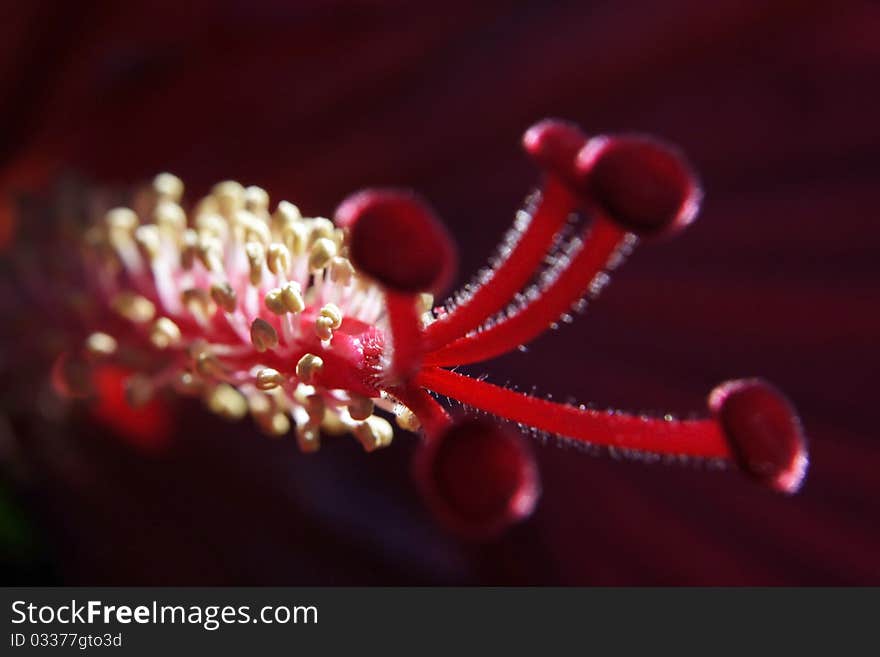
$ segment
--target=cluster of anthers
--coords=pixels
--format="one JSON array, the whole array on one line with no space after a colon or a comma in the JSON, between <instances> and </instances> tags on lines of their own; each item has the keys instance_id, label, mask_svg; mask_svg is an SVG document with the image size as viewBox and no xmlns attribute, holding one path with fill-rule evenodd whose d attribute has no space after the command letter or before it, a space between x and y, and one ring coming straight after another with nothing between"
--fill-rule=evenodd
<instances>
[{"instance_id":1,"label":"cluster of anthers","mask_svg":"<svg viewBox=\"0 0 880 657\"><path fill-rule=\"evenodd\" d=\"M88 337L84 349L90 358L119 358L138 371L128 382L128 399L137 405L163 387L203 398L210 410L235 420L250 414L261 429L276 437L293 430L302 451L317 451L322 434L351 433L368 452L389 445L395 432L377 408L403 428L423 435L414 472L430 507L449 525L468 534L489 534L532 512L540 490L535 464L521 436L482 416L453 417L430 393L561 439L633 452L727 462L772 488L791 493L799 487L807 465L805 442L797 416L783 395L761 380L728 381L710 392L707 419L654 418L551 402L467 377L448 368L489 359L524 345L599 291L639 238L674 233L696 218L701 192L691 169L676 150L651 138L632 136L588 138L572 124L551 120L534 125L524 136L524 148L544 172L543 187L519 214L492 268L441 307L434 308L432 294L441 294L454 273L456 258L452 241L426 204L408 191L366 190L344 201L333 218L304 218L296 206L283 200L272 209L265 190L224 181L187 211L182 205L183 183L165 172L127 208L114 208L86 234L86 261L91 280L110 311L107 322ZM579 234L572 234L571 217L588 218Z\"/></svg>"}]
</instances>

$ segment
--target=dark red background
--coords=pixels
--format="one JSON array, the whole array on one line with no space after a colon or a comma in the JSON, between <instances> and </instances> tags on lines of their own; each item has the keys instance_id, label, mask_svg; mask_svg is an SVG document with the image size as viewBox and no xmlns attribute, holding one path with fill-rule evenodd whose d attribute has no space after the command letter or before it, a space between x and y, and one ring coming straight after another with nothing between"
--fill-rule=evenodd
<instances>
[{"instance_id":1,"label":"dark red background","mask_svg":"<svg viewBox=\"0 0 880 657\"><path fill-rule=\"evenodd\" d=\"M56 438L17 429L6 471L39 541L31 560L7 566L14 579L85 584L537 583L552 584L879 584L878 531L877 339L880 334L877 202L880 147L880 7L870 2L691 2L498 3L186 2L6 2L0 20L0 171L6 186L35 184L49 171L72 171L102 184L129 184L165 169L178 173L197 192L229 176L259 185L315 214L328 214L347 193L372 184L413 186L433 202L462 248L461 283L483 264L537 176L517 145L525 127L548 114L577 120L588 132L645 130L679 143L702 174L707 198L699 221L675 242L642 245L586 317L538 340L529 351L469 370L545 394L634 410L703 411L706 392L725 378L762 375L786 391L801 411L811 443L812 465L803 493L791 499L771 494L732 474L615 461L536 444L546 492L534 518L490 545L463 544L439 530L423 509L408 474L414 440L403 434L382 454L364 455L354 441L333 441L317 456L299 455L292 441L270 441L245 424L227 425L192 406L179 407L178 431L164 450L144 450L74 416Z\"/></svg>"}]
</instances>

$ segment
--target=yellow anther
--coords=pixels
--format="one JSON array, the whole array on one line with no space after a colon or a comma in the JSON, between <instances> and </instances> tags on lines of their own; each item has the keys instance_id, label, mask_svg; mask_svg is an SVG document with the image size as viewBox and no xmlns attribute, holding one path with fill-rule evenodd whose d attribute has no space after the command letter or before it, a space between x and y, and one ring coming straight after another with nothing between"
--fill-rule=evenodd
<instances>
[{"instance_id":1,"label":"yellow anther","mask_svg":"<svg viewBox=\"0 0 880 657\"><path fill-rule=\"evenodd\" d=\"M328 408L321 423L321 431L327 435L340 436L350 433L350 428L342 419L339 413L332 408Z\"/></svg>"},{"instance_id":2,"label":"yellow anther","mask_svg":"<svg viewBox=\"0 0 880 657\"><path fill-rule=\"evenodd\" d=\"M178 234L185 230L187 226L187 222L186 215L182 207L175 202L168 200L162 200L157 205L153 214L154 221L159 228L172 234Z\"/></svg>"},{"instance_id":3,"label":"yellow anther","mask_svg":"<svg viewBox=\"0 0 880 657\"><path fill-rule=\"evenodd\" d=\"M284 303L281 288L275 288L268 291L265 296L264 299L265 306L273 313L277 315L285 314L288 310Z\"/></svg>"},{"instance_id":4,"label":"yellow anther","mask_svg":"<svg viewBox=\"0 0 880 657\"><path fill-rule=\"evenodd\" d=\"M164 200L169 200L177 204L181 200L184 190L184 185L181 179L170 173L164 172L158 174L153 180L152 187L158 198Z\"/></svg>"},{"instance_id":5,"label":"yellow anther","mask_svg":"<svg viewBox=\"0 0 880 657\"><path fill-rule=\"evenodd\" d=\"M285 413L278 412L270 415L258 416L258 422L262 430L270 436L279 437L287 434L290 430L291 426L290 420Z\"/></svg>"},{"instance_id":6,"label":"yellow anther","mask_svg":"<svg viewBox=\"0 0 880 657\"><path fill-rule=\"evenodd\" d=\"M273 404L269 396L261 393L255 392L247 395L248 407L251 414L259 419L261 419L269 415L273 410Z\"/></svg>"},{"instance_id":7,"label":"yellow anther","mask_svg":"<svg viewBox=\"0 0 880 657\"><path fill-rule=\"evenodd\" d=\"M355 272L354 268L350 261L344 257L337 256L330 261L329 272L331 281L340 285L345 286L349 284Z\"/></svg>"},{"instance_id":8,"label":"yellow anther","mask_svg":"<svg viewBox=\"0 0 880 657\"><path fill-rule=\"evenodd\" d=\"M101 332L95 332L88 336L86 343L86 348L89 354L96 356L109 356L114 354L117 349L117 341L111 335Z\"/></svg>"},{"instance_id":9,"label":"yellow anther","mask_svg":"<svg viewBox=\"0 0 880 657\"><path fill-rule=\"evenodd\" d=\"M242 228L245 242L258 242L264 246L267 246L271 240L271 232L266 222L247 210L243 210L236 213L236 224Z\"/></svg>"},{"instance_id":10,"label":"yellow anther","mask_svg":"<svg viewBox=\"0 0 880 657\"><path fill-rule=\"evenodd\" d=\"M223 240L228 236L229 228L227 221L220 214L213 213L206 213L196 216L195 225L199 235L207 237L214 237Z\"/></svg>"},{"instance_id":11,"label":"yellow anther","mask_svg":"<svg viewBox=\"0 0 880 657\"><path fill-rule=\"evenodd\" d=\"M256 378L256 385L258 389L265 391L271 390L283 384L285 380L284 376L278 371L272 368L264 368L257 373Z\"/></svg>"},{"instance_id":12,"label":"yellow anther","mask_svg":"<svg viewBox=\"0 0 880 657\"><path fill-rule=\"evenodd\" d=\"M332 339L333 331L331 326L332 320L326 317L318 316L315 321L315 332L318 338L322 341L328 341Z\"/></svg>"},{"instance_id":13,"label":"yellow anther","mask_svg":"<svg viewBox=\"0 0 880 657\"><path fill-rule=\"evenodd\" d=\"M393 429L389 423L382 418L375 416L371 416L362 423L355 427L353 433L366 451L370 452L383 447L389 446L393 439Z\"/></svg>"},{"instance_id":14,"label":"yellow anther","mask_svg":"<svg viewBox=\"0 0 880 657\"><path fill-rule=\"evenodd\" d=\"M212 283L210 294L215 303L225 311L230 313L235 311L237 303L237 296L235 291L228 282Z\"/></svg>"},{"instance_id":15,"label":"yellow anther","mask_svg":"<svg viewBox=\"0 0 880 657\"><path fill-rule=\"evenodd\" d=\"M230 385L225 383L220 383L211 390L208 394L206 400L208 406L211 411L229 420L238 420L243 418L247 414L248 408L247 400L240 392Z\"/></svg>"},{"instance_id":16,"label":"yellow anther","mask_svg":"<svg viewBox=\"0 0 880 657\"><path fill-rule=\"evenodd\" d=\"M337 249L336 245L332 240L325 238L319 238L311 247L309 255L309 267L310 271L315 272L321 270L328 265L333 258L337 255Z\"/></svg>"},{"instance_id":17,"label":"yellow anther","mask_svg":"<svg viewBox=\"0 0 880 657\"><path fill-rule=\"evenodd\" d=\"M195 218L196 224L198 227L198 221L202 216L211 215L216 215L219 211L219 204L217 199L214 195L209 195L199 200L193 208L192 213Z\"/></svg>"},{"instance_id":18,"label":"yellow anther","mask_svg":"<svg viewBox=\"0 0 880 657\"><path fill-rule=\"evenodd\" d=\"M285 307L289 312L296 313L301 312L305 307L305 303L299 283L292 281L281 287L281 298Z\"/></svg>"},{"instance_id":19,"label":"yellow anther","mask_svg":"<svg viewBox=\"0 0 880 657\"><path fill-rule=\"evenodd\" d=\"M294 389L293 398L294 401L301 406L305 406L309 397L316 392L314 386L298 383Z\"/></svg>"},{"instance_id":20,"label":"yellow anther","mask_svg":"<svg viewBox=\"0 0 880 657\"><path fill-rule=\"evenodd\" d=\"M423 313L429 312L433 309L434 299L433 295L429 293L421 293L418 297L418 304L417 308L420 314L425 314Z\"/></svg>"},{"instance_id":21,"label":"yellow anther","mask_svg":"<svg viewBox=\"0 0 880 657\"><path fill-rule=\"evenodd\" d=\"M140 223L137 215L131 208L120 207L109 210L105 216L106 224L112 235L114 233L118 234L122 233L130 235Z\"/></svg>"},{"instance_id":22,"label":"yellow anther","mask_svg":"<svg viewBox=\"0 0 880 657\"><path fill-rule=\"evenodd\" d=\"M278 335L275 329L267 322L260 318L256 318L251 325L250 334L251 340L255 348L259 352L263 352L267 350L274 349L278 344Z\"/></svg>"},{"instance_id":23,"label":"yellow anther","mask_svg":"<svg viewBox=\"0 0 880 657\"><path fill-rule=\"evenodd\" d=\"M361 395L352 394L348 406L348 412L352 419L358 421L363 421L372 416L374 409L374 401L368 397Z\"/></svg>"},{"instance_id":24,"label":"yellow anther","mask_svg":"<svg viewBox=\"0 0 880 657\"><path fill-rule=\"evenodd\" d=\"M320 449L320 433L319 428L308 425L297 426L296 432L298 447L303 453L314 453Z\"/></svg>"},{"instance_id":25,"label":"yellow anther","mask_svg":"<svg viewBox=\"0 0 880 657\"><path fill-rule=\"evenodd\" d=\"M295 205L287 201L280 201L272 217L272 225L274 229L280 233L285 226L291 223L300 221L302 218L299 208Z\"/></svg>"},{"instance_id":26,"label":"yellow anther","mask_svg":"<svg viewBox=\"0 0 880 657\"><path fill-rule=\"evenodd\" d=\"M301 382L308 385L312 385L323 367L323 361L320 357L310 353L307 353L299 360L296 366L296 375Z\"/></svg>"},{"instance_id":27,"label":"yellow anther","mask_svg":"<svg viewBox=\"0 0 880 657\"><path fill-rule=\"evenodd\" d=\"M203 320L206 320L213 316L217 309L217 306L209 292L205 290L196 288L192 288L183 291L181 295L182 302L193 315Z\"/></svg>"},{"instance_id":28,"label":"yellow anther","mask_svg":"<svg viewBox=\"0 0 880 657\"><path fill-rule=\"evenodd\" d=\"M258 216L262 216L268 214L269 200L269 196L265 189L255 186L248 186L244 192L244 208Z\"/></svg>"},{"instance_id":29,"label":"yellow anther","mask_svg":"<svg viewBox=\"0 0 880 657\"><path fill-rule=\"evenodd\" d=\"M150 335L150 339L153 345L159 349L165 349L176 345L180 343L182 336L179 327L170 319L166 317L160 317L154 322Z\"/></svg>"},{"instance_id":30,"label":"yellow anther","mask_svg":"<svg viewBox=\"0 0 880 657\"><path fill-rule=\"evenodd\" d=\"M188 229L183 232L180 260L182 269L191 270L194 265L198 252L199 238L197 232L191 229Z\"/></svg>"},{"instance_id":31,"label":"yellow anther","mask_svg":"<svg viewBox=\"0 0 880 657\"><path fill-rule=\"evenodd\" d=\"M113 300L111 305L116 312L125 318L135 323L146 323L153 319L155 315L155 307L153 303L144 297L128 292L124 292L116 296Z\"/></svg>"},{"instance_id":32,"label":"yellow anther","mask_svg":"<svg viewBox=\"0 0 880 657\"><path fill-rule=\"evenodd\" d=\"M309 234L309 245L311 246L320 239L329 239L333 241L335 226L329 219L322 217L316 217L307 222L310 229Z\"/></svg>"},{"instance_id":33,"label":"yellow anther","mask_svg":"<svg viewBox=\"0 0 880 657\"><path fill-rule=\"evenodd\" d=\"M301 222L289 222L281 227L281 236L284 243L293 255L301 255L305 253L308 247L308 228Z\"/></svg>"},{"instance_id":34,"label":"yellow anther","mask_svg":"<svg viewBox=\"0 0 880 657\"><path fill-rule=\"evenodd\" d=\"M326 341L331 339L333 330L340 328L343 318L341 310L334 304L327 304L322 307L316 320L316 333L319 339Z\"/></svg>"},{"instance_id":35,"label":"yellow anther","mask_svg":"<svg viewBox=\"0 0 880 657\"><path fill-rule=\"evenodd\" d=\"M216 198L219 212L228 219L231 219L237 211L243 208L245 191L242 185L234 181L226 181L216 184L212 190L212 195Z\"/></svg>"},{"instance_id":36,"label":"yellow anther","mask_svg":"<svg viewBox=\"0 0 880 657\"><path fill-rule=\"evenodd\" d=\"M249 279L251 283L256 286L261 283L263 275L263 267L265 263L265 250L262 244L258 242L249 242L245 245L245 249L250 268Z\"/></svg>"},{"instance_id":37,"label":"yellow anther","mask_svg":"<svg viewBox=\"0 0 880 657\"><path fill-rule=\"evenodd\" d=\"M335 330L340 328L343 320L343 315L339 307L332 303L328 303L321 308L319 314L321 317L325 317L331 320L331 324L330 327Z\"/></svg>"},{"instance_id":38,"label":"yellow anther","mask_svg":"<svg viewBox=\"0 0 880 657\"><path fill-rule=\"evenodd\" d=\"M138 226L134 234L134 238L142 255L147 261L152 262L158 257L161 247L161 242L159 229L156 225L147 224Z\"/></svg>"},{"instance_id":39,"label":"yellow anther","mask_svg":"<svg viewBox=\"0 0 880 657\"><path fill-rule=\"evenodd\" d=\"M400 407L400 410L396 410L395 420L397 425L402 429L413 432L415 432L419 430L421 426L419 419L411 410L405 407Z\"/></svg>"},{"instance_id":40,"label":"yellow anther","mask_svg":"<svg viewBox=\"0 0 880 657\"><path fill-rule=\"evenodd\" d=\"M289 250L284 244L278 243L271 243L268 248L267 253L267 266L272 273L277 275L282 273L286 274L290 270L291 262L291 255Z\"/></svg>"},{"instance_id":41,"label":"yellow anther","mask_svg":"<svg viewBox=\"0 0 880 657\"><path fill-rule=\"evenodd\" d=\"M223 262L223 244L218 238L204 236L199 239L198 254L199 259L206 269L215 273L219 273L223 271L224 267Z\"/></svg>"}]
</instances>

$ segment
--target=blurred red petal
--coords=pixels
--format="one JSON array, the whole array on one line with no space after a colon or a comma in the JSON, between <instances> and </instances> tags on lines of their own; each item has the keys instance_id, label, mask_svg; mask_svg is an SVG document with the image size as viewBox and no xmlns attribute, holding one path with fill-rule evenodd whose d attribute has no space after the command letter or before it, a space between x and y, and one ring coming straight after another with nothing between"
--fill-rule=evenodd
<instances>
[{"instance_id":1,"label":"blurred red petal","mask_svg":"<svg viewBox=\"0 0 880 657\"><path fill-rule=\"evenodd\" d=\"M126 381L132 373L128 369L113 365L103 365L94 370L93 379L96 395L95 403L91 408L92 415L101 423L111 429L132 446L148 450L162 449L170 443L172 417L167 405L158 399L153 399L139 408L133 408L126 399L125 390Z\"/></svg>"}]
</instances>

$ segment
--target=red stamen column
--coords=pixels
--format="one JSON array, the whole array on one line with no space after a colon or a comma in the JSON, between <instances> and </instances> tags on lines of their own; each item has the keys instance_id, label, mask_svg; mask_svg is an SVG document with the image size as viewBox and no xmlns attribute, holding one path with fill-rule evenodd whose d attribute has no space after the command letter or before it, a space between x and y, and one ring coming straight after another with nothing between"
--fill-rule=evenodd
<instances>
[{"instance_id":1,"label":"red stamen column","mask_svg":"<svg viewBox=\"0 0 880 657\"><path fill-rule=\"evenodd\" d=\"M645 137L624 137L612 138L601 136L587 142L565 167L556 159L556 169L573 172L563 179L578 194L579 204L592 211L595 219L584 235L584 245L569 265L541 295L514 316L484 331L439 348L427 357L426 364L436 366L458 365L487 359L507 352L539 335L585 293L594 277L605 269L629 231L648 237L676 232L690 223L696 216L701 195L695 176L682 156L672 147ZM569 155L566 151L558 151L557 158Z\"/></svg>"},{"instance_id":2,"label":"red stamen column","mask_svg":"<svg viewBox=\"0 0 880 657\"><path fill-rule=\"evenodd\" d=\"M418 369L424 349L417 308L418 294L426 291L439 292L448 285L456 266L455 248L445 229L428 206L412 193L394 190L368 190L349 197L336 211L336 224L350 231L350 256L356 268L373 279L385 289L391 336L391 363L386 374L389 382L407 381Z\"/></svg>"},{"instance_id":3,"label":"red stamen column","mask_svg":"<svg viewBox=\"0 0 880 657\"><path fill-rule=\"evenodd\" d=\"M546 432L588 444L660 454L729 459L730 451L727 442L717 422L713 419L677 421L629 415L615 411L599 411L579 408L533 397L445 370L425 369L419 376L418 383L433 391L450 397L470 406Z\"/></svg>"},{"instance_id":4,"label":"red stamen column","mask_svg":"<svg viewBox=\"0 0 880 657\"><path fill-rule=\"evenodd\" d=\"M509 255L488 280L475 291L472 297L455 309L452 313L429 326L425 332L425 350L430 351L439 348L477 328L489 317L503 308L509 301L529 280L544 258L555 236L577 205L577 198L572 188L572 183L575 173L573 165L576 156L586 142L586 138L575 125L556 120L546 120L535 125L526 132L523 139L524 148L546 172L544 186L538 206L532 219Z\"/></svg>"}]
</instances>

